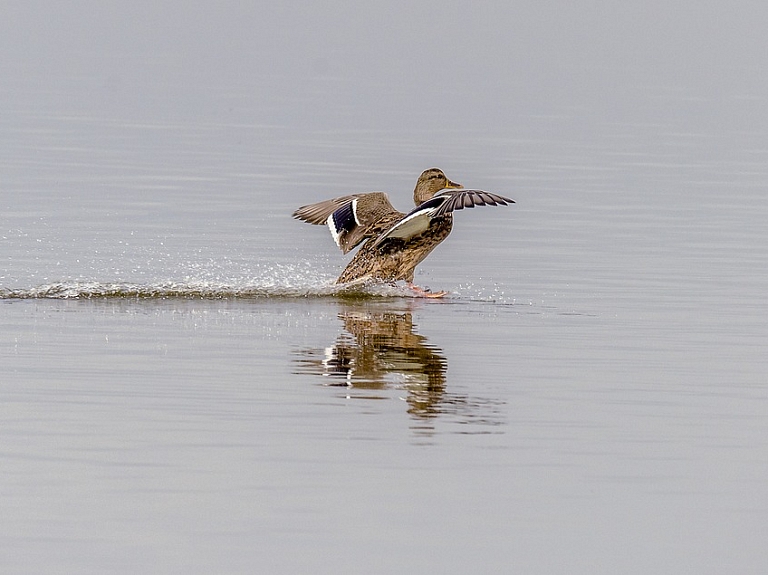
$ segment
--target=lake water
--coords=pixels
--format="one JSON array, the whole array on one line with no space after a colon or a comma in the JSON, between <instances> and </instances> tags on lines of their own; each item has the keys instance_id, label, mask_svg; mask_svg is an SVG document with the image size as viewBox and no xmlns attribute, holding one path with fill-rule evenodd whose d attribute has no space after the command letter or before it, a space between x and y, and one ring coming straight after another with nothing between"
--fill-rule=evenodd
<instances>
[{"instance_id":1,"label":"lake water","mask_svg":"<svg viewBox=\"0 0 768 575\"><path fill-rule=\"evenodd\" d=\"M0 564L7 573L763 573L768 565L763 529L768 522L768 108L759 3L744 10L700 11L693 27L685 11L659 6L666 16L657 20L648 7L581 11L544 3L539 11L500 4L493 13L440 5L300 7L289 4L271 8L228 5L213 14L205 3L106 5L29 3L3 19L0 114ZM420 300L401 287L382 286L360 294L332 286L346 262L326 230L290 219L297 206L351 192L383 190L405 211L420 171L438 165L456 182L513 197L515 206L458 211L453 234L417 270L416 283L451 292L444 300ZM453 31L425 37L424 28Z\"/></svg>"}]
</instances>

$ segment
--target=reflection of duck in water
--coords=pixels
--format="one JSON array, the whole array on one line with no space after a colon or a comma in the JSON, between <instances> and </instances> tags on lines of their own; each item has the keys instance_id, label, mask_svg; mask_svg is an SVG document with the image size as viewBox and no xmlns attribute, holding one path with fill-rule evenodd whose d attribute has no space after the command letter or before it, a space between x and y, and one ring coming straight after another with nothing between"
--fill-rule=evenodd
<instances>
[{"instance_id":1,"label":"reflection of duck in water","mask_svg":"<svg viewBox=\"0 0 768 575\"><path fill-rule=\"evenodd\" d=\"M515 201L505 197L480 190L468 190L449 180L441 170L433 168L422 173L417 182L413 197L416 208L407 214L395 210L384 191L349 195L301 207L294 212L293 217L312 224L327 224L337 245L345 253L365 242L338 278L337 283L377 280L387 282L406 281L411 288L422 296L441 297L445 292L431 293L413 285L415 267L428 256L431 251L450 234L453 224L453 211L483 205L506 205Z\"/></svg>"},{"instance_id":2,"label":"reflection of duck in water","mask_svg":"<svg viewBox=\"0 0 768 575\"><path fill-rule=\"evenodd\" d=\"M394 383L399 383L408 390L409 413L422 417L429 417L439 412L439 406L444 396L447 361L438 348L428 344L425 337L415 333L411 313L407 311L379 310L375 306L351 305L343 308L339 314L345 330L331 347L324 350L310 350L301 353L306 357L296 361L303 367L302 372L321 374L335 380L337 385L346 385L367 389L383 389Z\"/></svg>"}]
</instances>

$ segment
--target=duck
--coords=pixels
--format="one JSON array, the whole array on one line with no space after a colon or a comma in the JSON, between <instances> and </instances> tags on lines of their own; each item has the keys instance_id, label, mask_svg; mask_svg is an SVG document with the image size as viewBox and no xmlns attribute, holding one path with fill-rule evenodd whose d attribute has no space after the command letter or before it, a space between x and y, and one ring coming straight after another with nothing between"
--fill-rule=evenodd
<instances>
[{"instance_id":1,"label":"duck","mask_svg":"<svg viewBox=\"0 0 768 575\"><path fill-rule=\"evenodd\" d=\"M360 248L337 279L336 284L354 284L375 281L389 283L403 281L419 296L437 298L446 295L445 291L434 292L414 285L415 268L450 234L453 227L453 211L480 206L503 206L516 203L512 199L479 189L466 189L460 184L451 181L440 168L429 168L419 176L413 194L415 208L406 214L393 208L386 193L377 191L347 195L303 206L293 212L293 218L314 225L327 225L336 244L345 255L362 243Z\"/></svg>"}]
</instances>

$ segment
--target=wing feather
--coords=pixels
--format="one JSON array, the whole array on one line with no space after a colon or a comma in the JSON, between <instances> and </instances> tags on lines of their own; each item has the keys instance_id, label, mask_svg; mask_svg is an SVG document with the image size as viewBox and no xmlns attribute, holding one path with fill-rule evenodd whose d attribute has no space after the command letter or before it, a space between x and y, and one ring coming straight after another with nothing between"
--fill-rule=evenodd
<instances>
[{"instance_id":1,"label":"wing feather","mask_svg":"<svg viewBox=\"0 0 768 575\"><path fill-rule=\"evenodd\" d=\"M300 207L291 216L311 224L318 225L326 224L328 217L336 211L354 200L364 194L355 194L351 195L339 197Z\"/></svg>"},{"instance_id":2,"label":"wing feather","mask_svg":"<svg viewBox=\"0 0 768 575\"><path fill-rule=\"evenodd\" d=\"M376 239L373 247L376 247L389 238L396 238L407 239L425 232L429 227L433 219L460 209L488 205L495 206L516 203L512 200L500 195L480 190L454 189L446 189L439 192L434 196L421 204L383 233Z\"/></svg>"},{"instance_id":3,"label":"wing feather","mask_svg":"<svg viewBox=\"0 0 768 575\"><path fill-rule=\"evenodd\" d=\"M437 193L430 201L442 199L441 205L436 210L433 217L435 217L449 213L456 210L478 206L491 205L491 206L504 205L515 203L515 201L500 195L482 190L454 189L446 189ZM421 205L415 209L420 209Z\"/></svg>"},{"instance_id":4,"label":"wing feather","mask_svg":"<svg viewBox=\"0 0 768 575\"><path fill-rule=\"evenodd\" d=\"M347 253L366 239L380 233L379 222L387 222L405 216L393 208L389 200L387 194L383 192L369 192L340 197L301 207L293 213L293 217L311 224L327 224L334 240L343 253Z\"/></svg>"}]
</instances>

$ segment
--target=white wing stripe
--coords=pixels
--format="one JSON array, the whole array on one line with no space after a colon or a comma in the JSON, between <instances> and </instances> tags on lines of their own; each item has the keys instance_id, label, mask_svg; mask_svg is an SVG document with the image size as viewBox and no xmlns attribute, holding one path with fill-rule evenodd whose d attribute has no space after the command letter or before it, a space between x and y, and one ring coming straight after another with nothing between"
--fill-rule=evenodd
<instances>
[{"instance_id":1,"label":"white wing stripe","mask_svg":"<svg viewBox=\"0 0 768 575\"><path fill-rule=\"evenodd\" d=\"M391 238L402 238L406 239L417 235L426 231L429 227L431 219L437 208L431 207L431 208L420 210L401 220L386 232L379 236L373 246L377 246L386 239Z\"/></svg>"},{"instance_id":2,"label":"white wing stripe","mask_svg":"<svg viewBox=\"0 0 768 575\"><path fill-rule=\"evenodd\" d=\"M330 230L330 232L337 246L341 249L340 236L341 235L336 228L333 213L327 218L326 222Z\"/></svg>"}]
</instances>

